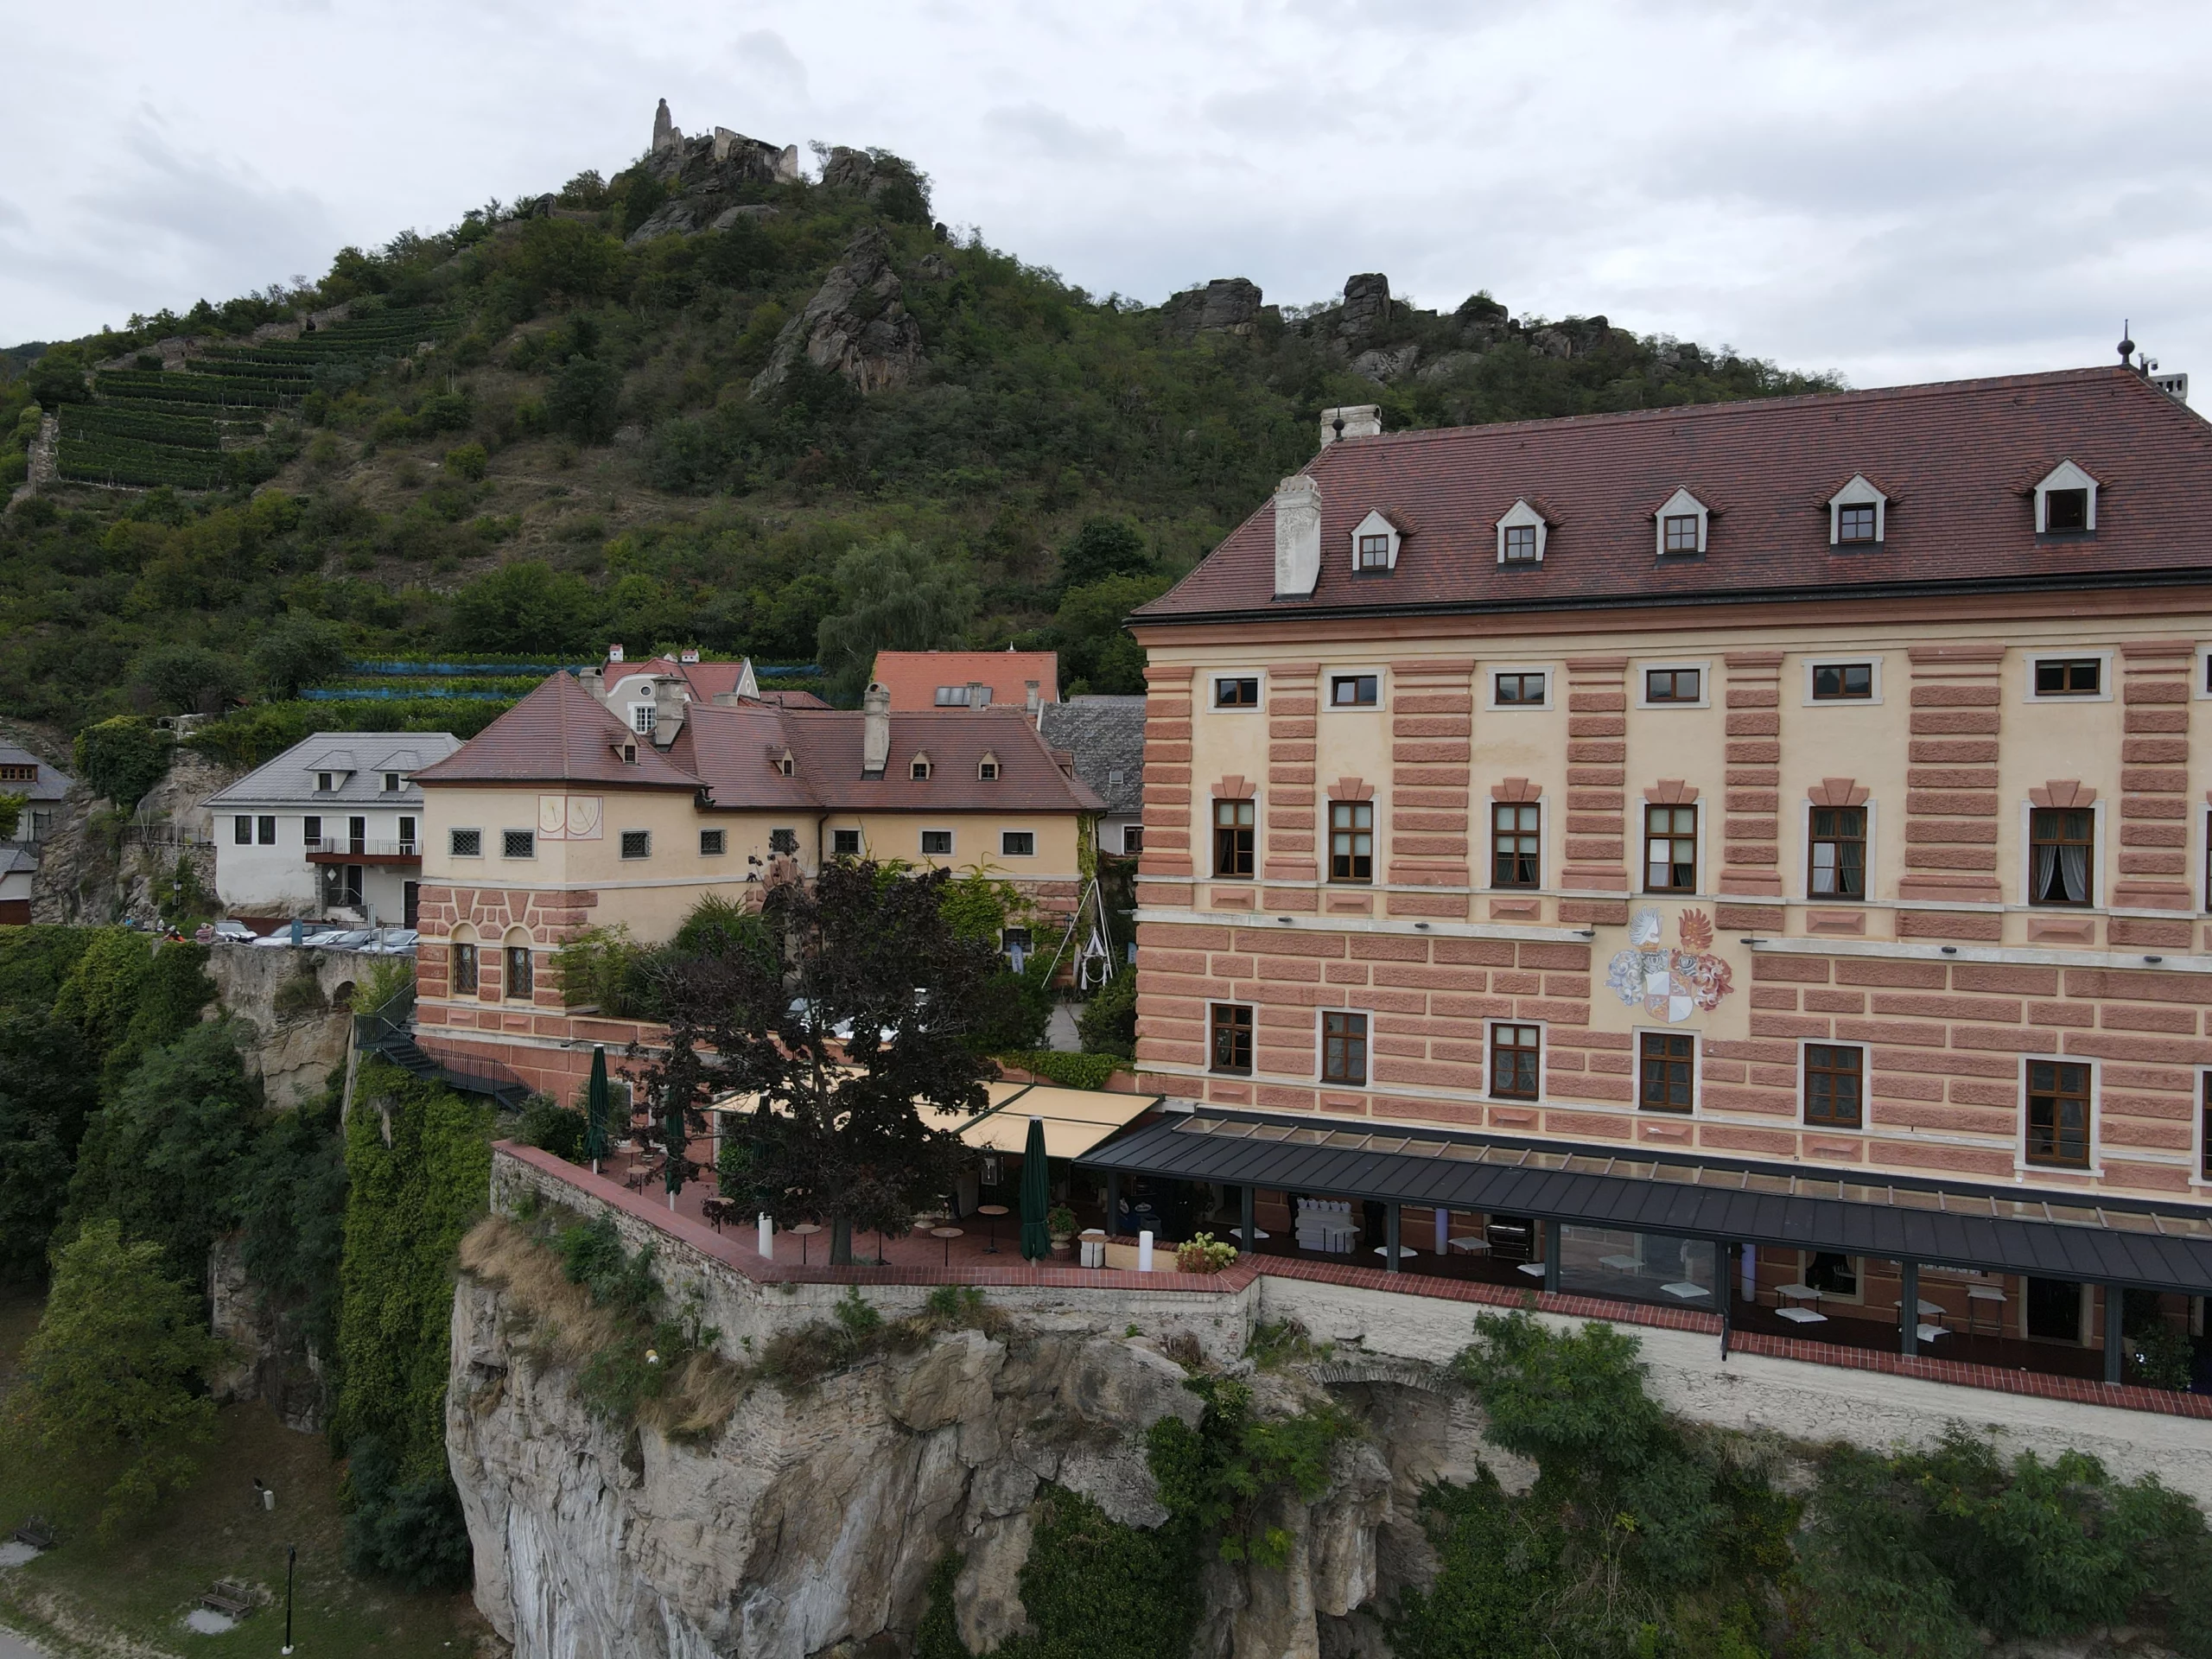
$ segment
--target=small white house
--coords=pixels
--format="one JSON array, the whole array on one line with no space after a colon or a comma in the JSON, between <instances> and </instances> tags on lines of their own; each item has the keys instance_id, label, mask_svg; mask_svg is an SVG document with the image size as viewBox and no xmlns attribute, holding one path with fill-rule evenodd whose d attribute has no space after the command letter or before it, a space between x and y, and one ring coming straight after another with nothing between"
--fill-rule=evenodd
<instances>
[{"instance_id":1,"label":"small white house","mask_svg":"<svg viewBox=\"0 0 2212 1659\"><path fill-rule=\"evenodd\" d=\"M413 774L454 752L460 740L445 733L339 732L315 734L206 801L213 822L218 894L227 911L239 914L308 917L409 926L415 925L422 851L423 798Z\"/></svg>"}]
</instances>

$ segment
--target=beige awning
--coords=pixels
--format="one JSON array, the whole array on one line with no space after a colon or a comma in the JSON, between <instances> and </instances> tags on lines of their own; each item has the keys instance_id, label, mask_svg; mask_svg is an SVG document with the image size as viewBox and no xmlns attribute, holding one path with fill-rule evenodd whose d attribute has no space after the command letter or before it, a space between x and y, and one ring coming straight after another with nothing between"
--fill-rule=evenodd
<instances>
[{"instance_id":1,"label":"beige awning","mask_svg":"<svg viewBox=\"0 0 2212 1659\"><path fill-rule=\"evenodd\" d=\"M1086 1154L1160 1103L1161 1096L1077 1089L1046 1084L1024 1084L1001 1080L985 1084L989 1106L978 1115L939 1111L925 1105L918 1109L922 1122L931 1128L957 1133L966 1144L976 1149L1019 1156L1025 1149L1030 1116L1042 1117L1048 1158L1071 1159ZM713 1103L709 1110L751 1111L756 1096L734 1094Z\"/></svg>"}]
</instances>

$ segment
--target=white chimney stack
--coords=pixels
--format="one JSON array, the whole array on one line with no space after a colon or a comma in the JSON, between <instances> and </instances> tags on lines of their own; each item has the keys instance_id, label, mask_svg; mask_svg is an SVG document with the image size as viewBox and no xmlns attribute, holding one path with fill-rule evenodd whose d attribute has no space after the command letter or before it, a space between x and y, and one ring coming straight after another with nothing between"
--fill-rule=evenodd
<instances>
[{"instance_id":1,"label":"white chimney stack","mask_svg":"<svg viewBox=\"0 0 2212 1659\"><path fill-rule=\"evenodd\" d=\"M1321 561L1321 498L1316 481L1303 474L1281 480L1274 495L1275 520L1274 592L1277 596L1307 596L1314 591Z\"/></svg>"},{"instance_id":2,"label":"white chimney stack","mask_svg":"<svg viewBox=\"0 0 2212 1659\"><path fill-rule=\"evenodd\" d=\"M1346 439L1379 435L1382 430L1381 406L1370 404L1323 410L1320 416L1319 427L1320 446L1325 448L1340 437Z\"/></svg>"},{"instance_id":3,"label":"white chimney stack","mask_svg":"<svg viewBox=\"0 0 2212 1659\"><path fill-rule=\"evenodd\" d=\"M864 692L863 778L881 779L886 773L890 747L890 692L882 683L871 682Z\"/></svg>"}]
</instances>

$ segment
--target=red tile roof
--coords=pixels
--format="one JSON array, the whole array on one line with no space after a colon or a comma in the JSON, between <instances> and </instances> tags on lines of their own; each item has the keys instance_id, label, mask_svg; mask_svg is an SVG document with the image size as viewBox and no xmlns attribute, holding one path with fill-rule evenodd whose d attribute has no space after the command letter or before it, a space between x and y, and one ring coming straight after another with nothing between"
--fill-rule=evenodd
<instances>
[{"instance_id":1,"label":"red tile roof","mask_svg":"<svg viewBox=\"0 0 2212 1659\"><path fill-rule=\"evenodd\" d=\"M882 779L861 776L865 715L858 711L779 709L764 702L730 707L693 704L669 752L671 760L707 779L716 807L736 810L806 804L827 810L1097 812L1105 806L1095 791L1062 769L1023 711L1017 706L893 713L889 761ZM988 752L1000 761L1000 777L986 782L978 777L978 765ZM787 747L796 761L795 776L785 778L775 764ZM925 753L931 774L922 780L911 776L913 761Z\"/></svg>"},{"instance_id":2,"label":"red tile roof","mask_svg":"<svg viewBox=\"0 0 2212 1659\"><path fill-rule=\"evenodd\" d=\"M1024 705L1027 681L1036 681L1040 701L1058 701L1056 652L879 652L874 664L873 678L890 690L893 712L937 709L936 692L938 687L963 686L976 681L991 688L991 704Z\"/></svg>"},{"instance_id":3,"label":"red tile roof","mask_svg":"<svg viewBox=\"0 0 2212 1659\"><path fill-rule=\"evenodd\" d=\"M1137 611L1141 621L1339 610L1547 608L1590 604L1823 594L1948 583L2100 582L2122 574L2204 572L2212 563L2212 426L2133 372L2116 366L1901 388L1380 435L1329 445L1306 467L1322 495L1322 572L1311 598L1274 598L1274 509L1266 503L1168 594ZM2099 480L2096 531L2085 537L2038 537L2030 492L2057 463L2070 458ZM1875 547L1830 547L1827 500L1858 473L1890 494L1884 543ZM1688 559L1656 557L1652 512L1680 486L1712 509L1707 553ZM1498 565L1495 524L1523 497L1552 519L1541 565ZM1353 574L1349 542L1354 525L1378 508L1409 527L1394 572Z\"/></svg>"},{"instance_id":4,"label":"red tile roof","mask_svg":"<svg viewBox=\"0 0 2212 1659\"><path fill-rule=\"evenodd\" d=\"M588 782L613 786L696 790L702 781L664 758L649 740L635 738L572 674L557 671L447 758L413 774L417 783ZM625 745L634 745L635 764L624 761Z\"/></svg>"}]
</instances>

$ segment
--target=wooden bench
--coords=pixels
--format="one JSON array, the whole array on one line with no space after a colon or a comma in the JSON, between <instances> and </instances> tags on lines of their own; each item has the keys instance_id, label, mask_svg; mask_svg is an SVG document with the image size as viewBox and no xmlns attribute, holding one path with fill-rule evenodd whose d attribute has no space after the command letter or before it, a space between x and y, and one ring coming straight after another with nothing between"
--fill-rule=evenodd
<instances>
[{"instance_id":1,"label":"wooden bench","mask_svg":"<svg viewBox=\"0 0 2212 1659\"><path fill-rule=\"evenodd\" d=\"M201 1594L200 1600L201 1607L234 1619L242 1619L253 1611L257 1604L251 1592L245 1586L231 1580L222 1580Z\"/></svg>"},{"instance_id":2,"label":"wooden bench","mask_svg":"<svg viewBox=\"0 0 2212 1659\"><path fill-rule=\"evenodd\" d=\"M58 1540L52 1526L42 1517L35 1516L29 1518L16 1529L12 1535L14 1541L32 1548L42 1551L53 1548Z\"/></svg>"}]
</instances>

